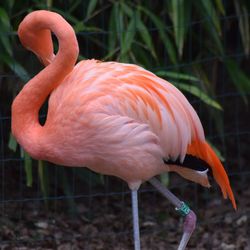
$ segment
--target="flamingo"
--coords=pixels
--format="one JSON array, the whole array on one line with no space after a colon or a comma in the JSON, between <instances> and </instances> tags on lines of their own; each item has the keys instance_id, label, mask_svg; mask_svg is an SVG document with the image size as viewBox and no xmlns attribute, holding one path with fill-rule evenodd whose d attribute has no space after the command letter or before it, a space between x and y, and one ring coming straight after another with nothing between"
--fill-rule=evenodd
<instances>
[{"instance_id":1,"label":"flamingo","mask_svg":"<svg viewBox=\"0 0 250 250\"><path fill-rule=\"evenodd\" d=\"M154 74L137 65L114 62L102 62L94 59L81 61L75 65L79 51L77 40L74 30L58 13L42 10L29 13L20 24L18 30L18 35L23 46L37 55L37 56L46 67L29 81L15 98L12 105L12 132L19 144L34 158L48 161L56 164L68 166L86 167L98 173L115 176L127 182L131 192L133 219L134 249L140 250L140 240L137 191L142 182L148 181L164 195L184 218L183 234L178 249L185 249L190 237L196 226L196 215L188 206L158 181L155 176L165 172L175 172L184 178L200 184L206 187L210 187L206 171L211 170L215 179L222 191L224 198L229 197L235 210L236 204L228 177L220 161L213 150L206 141L201 123L195 111L181 92L168 82L158 77ZM46 122L42 127L38 118L39 110L49 95L50 99ZM59 43L58 53L54 55L51 33L55 34Z\"/></svg>"}]
</instances>

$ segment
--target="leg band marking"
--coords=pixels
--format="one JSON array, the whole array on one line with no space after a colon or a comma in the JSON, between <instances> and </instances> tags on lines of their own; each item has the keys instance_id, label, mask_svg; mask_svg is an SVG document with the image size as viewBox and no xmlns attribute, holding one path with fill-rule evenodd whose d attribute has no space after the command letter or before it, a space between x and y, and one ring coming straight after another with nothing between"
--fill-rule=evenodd
<instances>
[{"instance_id":1,"label":"leg band marking","mask_svg":"<svg viewBox=\"0 0 250 250\"><path fill-rule=\"evenodd\" d=\"M181 206L178 208L176 207L175 209L180 215L184 217L189 214L190 210L189 206L184 202L181 202Z\"/></svg>"}]
</instances>

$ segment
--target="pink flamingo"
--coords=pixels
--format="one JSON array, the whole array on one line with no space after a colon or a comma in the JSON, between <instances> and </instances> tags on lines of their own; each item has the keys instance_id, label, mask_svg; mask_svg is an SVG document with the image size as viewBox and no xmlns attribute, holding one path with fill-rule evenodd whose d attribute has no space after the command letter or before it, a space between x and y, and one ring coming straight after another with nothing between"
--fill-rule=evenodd
<instances>
[{"instance_id":1,"label":"pink flamingo","mask_svg":"<svg viewBox=\"0 0 250 250\"><path fill-rule=\"evenodd\" d=\"M18 28L18 34L23 46L35 53L46 67L27 83L15 99L12 105L12 131L19 144L34 158L50 161L56 164L81 167L86 166L93 171L103 174L116 176L127 182L131 190L135 250L140 249L137 191L143 181L148 181L158 189L176 208L185 218L182 238L178 249L184 249L195 227L196 217L193 211L159 182L154 176L167 171L174 171L183 177L206 187L210 186L207 176L208 167L212 170L215 179L219 185L225 198L229 197L236 210L236 204L227 175L221 163L214 152L205 140L203 129L197 114L181 92L168 82L158 77L152 73L136 65L113 62L103 62L95 60L84 60L75 65L79 52L77 40L73 29L59 14L43 10L33 12L25 17ZM46 124L41 126L38 119L39 109L50 94ZM59 42L59 52L54 56L51 32L55 34Z\"/></svg>"}]
</instances>

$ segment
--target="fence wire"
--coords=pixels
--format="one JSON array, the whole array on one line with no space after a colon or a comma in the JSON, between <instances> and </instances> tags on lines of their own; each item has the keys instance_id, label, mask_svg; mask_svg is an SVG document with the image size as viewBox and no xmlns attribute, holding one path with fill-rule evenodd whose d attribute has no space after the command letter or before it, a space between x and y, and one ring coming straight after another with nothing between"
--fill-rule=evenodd
<instances>
[{"instance_id":1,"label":"fence wire","mask_svg":"<svg viewBox=\"0 0 250 250\"><path fill-rule=\"evenodd\" d=\"M74 214L69 208L76 207L78 219L89 229L80 231L74 239L84 239L84 244L81 249L96 249L91 245L99 239L105 239L114 237L119 240L115 249L122 249L122 239L132 238L129 191L125 183L112 177L99 177L89 171L85 173L87 182L78 178L78 169L74 169L69 175L65 172L68 180L70 192L65 193L60 182L62 179L59 172L62 167L48 166L54 169L49 176L51 184L49 196L43 197L38 179L38 174L36 166L34 166L32 187L27 187L24 165L24 160L18 152L12 152L8 146L10 133L11 119L10 115L11 103L14 97L8 85L20 85L20 80L14 73L1 71L0 76L0 181L0 224L0 246L10 249L19 246L43 245L44 241L55 242L49 247L57 249L57 240L54 234L54 240L49 239L45 232L48 227L52 227L57 223L67 231L67 225L63 225L63 220L67 218L68 212ZM243 101L241 95L232 88L228 88L229 77L225 69L221 68L220 72L220 85L218 94L214 97L222 106L224 110L219 114L223 117L224 125L223 131L219 133L200 100L189 96L189 100L195 108L200 117L208 139L218 148L225 159L224 163L237 195L242 193L250 179L249 152L250 135L249 118L249 108ZM220 206L221 193L213 182L215 189L207 190L171 174L169 187L181 196L191 200L192 207L197 211L205 211L211 208L211 202L215 202L216 206ZM166 213L172 209L157 193L150 185L143 185L140 191L140 212L143 218L142 235L154 232L165 233L172 229L166 224L161 227L154 227L152 220L152 213L159 213L159 209L152 208L152 204L158 204L162 202L161 208L165 206ZM194 65L205 65L208 69L219 57L214 56L196 59L192 57L192 37L187 46L190 51L190 59L188 63L171 66L166 58L165 64L157 68L153 64L151 70L168 69L189 70ZM82 32L77 35L79 40L83 37L85 45L81 52L87 58L91 58L95 53L91 49L93 36L106 41L109 31L99 31L97 32ZM11 228L21 228L21 224L33 222L32 227L40 229L40 233L31 237L26 237L21 233L6 232L7 224ZM34 55L28 54L26 60L30 61L30 74L36 74L38 68ZM224 220L225 213L219 214L212 220L203 219L199 224L210 225ZM243 51L226 53L225 58L247 59ZM222 27L228 25L229 21L238 22L238 16L233 15L221 17ZM9 33L4 35L13 37L13 45L19 50L23 50L18 41L15 33ZM111 222L97 229L92 224L102 225L101 219L109 215L109 220L103 220L103 223ZM190 23L190 28L208 20L206 19ZM117 217L111 213L117 213L121 223L116 223ZM245 212L248 216L250 207L244 207ZM149 30L152 36L157 29L153 28ZM60 217L60 223L54 218L58 213ZM71 233L68 238L64 238L65 242L70 241ZM240 36L235 43L240 44ZM248 101L250 93L246 93ZM49 221L49 225L41 222ZM161 52L167 56L166 51ZM104 56L100 51L100 57ZM5 231L5 235L1 235Z\"/></svg>"}]
</instances>

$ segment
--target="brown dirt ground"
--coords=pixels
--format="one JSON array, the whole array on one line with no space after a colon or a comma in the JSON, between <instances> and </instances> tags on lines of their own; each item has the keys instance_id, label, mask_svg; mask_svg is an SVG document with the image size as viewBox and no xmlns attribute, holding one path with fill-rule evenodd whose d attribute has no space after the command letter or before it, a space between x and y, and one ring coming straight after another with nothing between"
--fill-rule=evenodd
<instances>
[{"instance_id":1,"label":"brown dirt ground","mask_svg":"<svg viewBox=\"0 0 250 250\"><path fill-rule=\"evenodd\" d=\"M0 246L1 250L51 249L66 250L70 249L74 250L81 249L91 250L108 249L118 250L133 249L130 200L129 192L117 195L97 195L90 197L76 200L78 214L72 217L66 212L64 200L54 202L48 211L42 202L7 203L2 205L2 215L0 219ZM199 199L192 206L198 217L198 225L186 249L216 249L229 250L240 249L245 250L250 249L250 187L246 184L244 189L236 190L238 207L237 213L233 210L229 202L220 198L218 190L208 192L208 198L204 189L199 189L195 186L188 187L185 192L178 195L185 195L186 202L199 193ZM145 192L145 187L143 187L139 197L141 240L142 249L160 250L165 249L176 249L181 236L182 221L165 199L147 186L149 192Z\"/></svg>"}]
</instances>

